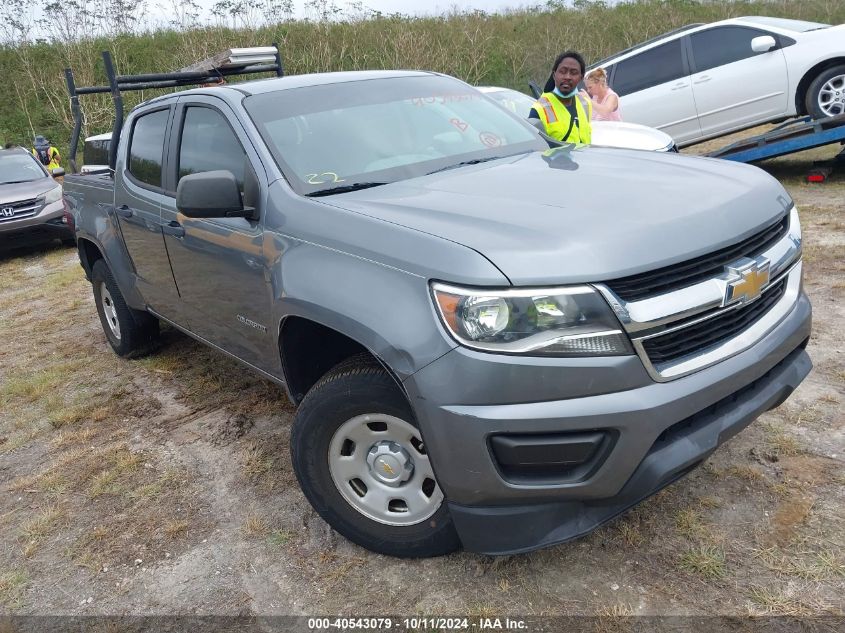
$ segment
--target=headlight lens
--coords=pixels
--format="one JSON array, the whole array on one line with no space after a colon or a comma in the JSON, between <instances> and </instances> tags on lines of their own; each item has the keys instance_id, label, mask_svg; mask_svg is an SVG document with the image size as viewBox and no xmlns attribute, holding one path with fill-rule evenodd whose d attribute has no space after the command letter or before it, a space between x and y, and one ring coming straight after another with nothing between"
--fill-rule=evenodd
<instances>
[{"instance_id":1,"label":"headlight lens","mask_svg":"<svg viewBox=\"0 0 845 633\"><path fill-rule=\"evenodd\" d=\"M621 330L617 319L603 298L589 286L536 289L505 290L489 292L434 283L432 289L438 311L451 335L460 343L468 347L493 352L542 356L601 356L634 354L628 338Z\"/></svg>"},{"instance_id":2,"label":"headlight lens","mask_svg":"<svg viewBox=\"0 0 845 633\"><path fill-rule=\"evenodd\" d=\"M799 212L797 206L793 206L790 213L789 228L789 234L795 243L800 246L802 242L802 231L799 216Z\"/></svg>"},{"instance_id":3,"label":"headlight lens","mask_svg":"<svg viewBox=\"0 0 845 633\"><path fill-rule=\"evenodd\" d=\"M62 196L62 188L60 184L54 188L50 190L43 195L44 204L50 204L61 200Z\"/></svg>"}]
</instances>

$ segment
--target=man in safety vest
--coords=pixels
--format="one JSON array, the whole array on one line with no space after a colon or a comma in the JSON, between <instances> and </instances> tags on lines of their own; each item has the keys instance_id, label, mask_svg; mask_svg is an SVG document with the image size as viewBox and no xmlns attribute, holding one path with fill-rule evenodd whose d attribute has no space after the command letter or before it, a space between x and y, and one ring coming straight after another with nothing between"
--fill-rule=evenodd
<instances>
[{"instance_id":1,"label":"man in safety vest","mask_svg":"<svg viewBox=\"0 0 845 633\"><path fill-rule=\"evenodd\" d=\"M592 102L579 94L578 86L584 76L585 64L583 57L578 52L568 51L558 56L553 66L551 75L545 86L545 91L534 105L529 115L529 119L549 136L559 141L583 144L589 144L591 139Z\"/></svg>"},{"instance_id":2,"label":"man in safety vest","mask_svg":"<svg viewBox=\"0 0 845 633\"><path fill-rule=\"evenodd\" d=\"M57 148L53 147L45 137L38 134L35 138L34 147L31 153L50 171L60 166L61 157Z\"/></svg>"}]
</instances>

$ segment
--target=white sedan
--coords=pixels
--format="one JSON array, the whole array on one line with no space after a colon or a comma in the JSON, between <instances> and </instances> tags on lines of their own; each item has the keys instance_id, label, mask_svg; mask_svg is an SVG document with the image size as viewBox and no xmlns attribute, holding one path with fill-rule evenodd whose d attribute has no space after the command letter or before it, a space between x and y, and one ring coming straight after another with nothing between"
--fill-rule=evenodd
<instances>
[{"instance_id":1,"label":"white sedan","mask_svg":"<svg viewBox=\"0 0 845 633\"><path fill-rule=\"evenodd\" d=\"M684 27L642 43L595 64L590 68L603 67L607 72L610 86L619 94L626 120L655 127L672 135L683 146L754 126L806 114L819 118L845 114L845 25L833 26L817 23L766 17L744 17Z\"/></svg>"},{"instance_id":2,"label":"white sedan","mask_svg":"<svg viewBox=\"0 0 845 633\"><path fill-rule=\"evenodd\" d=\"M665 133L647 126L624 122L600 121L592 121L592 144L605 146L656 151L672 151L676 149L672 137ZM536 100L516 90L496 87L479 87L478 89L510 111L523 117L527 117Z\"/></svg>"}]
</instances>

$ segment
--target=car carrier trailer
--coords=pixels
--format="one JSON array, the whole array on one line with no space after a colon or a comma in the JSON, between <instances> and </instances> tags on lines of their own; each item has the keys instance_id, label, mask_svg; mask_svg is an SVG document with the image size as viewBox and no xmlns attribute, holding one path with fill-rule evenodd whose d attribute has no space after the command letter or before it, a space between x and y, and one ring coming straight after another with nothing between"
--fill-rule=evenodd
<instances>
[{"instance_id":1,"label":"car carrier trailer","mask_svg":"<svg viewBox=\"0 0 845 633\"><path fill-rule=\"evenodd\" d=\"M705 156L741 162L754 162L790 154L831 144L838 143L845 145L845 114L819 119L804 117L788 121L763 134L757 135L737 141L707 154ZM845 161L845 147L833 160L815 164L814 169L808 176L809 182L823 182L835 166Z\"/></svg>"}]
</instances>

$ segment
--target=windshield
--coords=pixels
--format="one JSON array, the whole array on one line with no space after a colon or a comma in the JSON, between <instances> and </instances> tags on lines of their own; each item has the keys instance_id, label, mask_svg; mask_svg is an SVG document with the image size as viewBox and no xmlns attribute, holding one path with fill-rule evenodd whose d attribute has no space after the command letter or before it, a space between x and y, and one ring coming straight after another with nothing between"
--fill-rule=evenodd
<instances>
[{"instance_id":1,"label":"windshield","mask_svg":"<svg viewBox=\"0 0 845 633\"><path fill-rule=\"evenodd\" d=\"M548 148L530 125L510 115L474 89L455 79L439 76L415 76L338 83L277 91L248 97L243 103L292 188L305 196L337 187L337 193L354 189L355 185L372 186L420 176L467 162L471 163Z\"/></svg>"},{"instance_id":2,"label":"windshield","mask_svg":"<svg viewBox=\"0 0 845 633\"><path fill-rule=\"evenodd\" d=\"M0 154L0 184L9 184L39 180L48 176L44 170L34 159L28 155L15 152L17 153Z\"/></svg>"}]
</instances>

